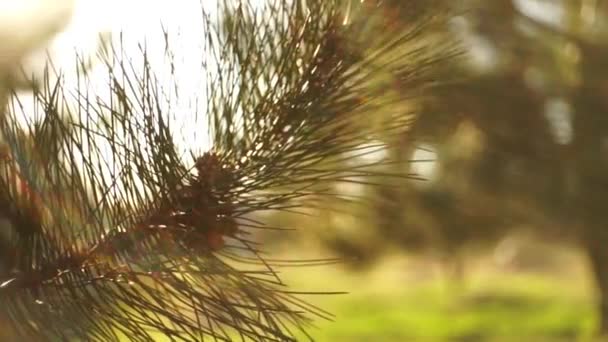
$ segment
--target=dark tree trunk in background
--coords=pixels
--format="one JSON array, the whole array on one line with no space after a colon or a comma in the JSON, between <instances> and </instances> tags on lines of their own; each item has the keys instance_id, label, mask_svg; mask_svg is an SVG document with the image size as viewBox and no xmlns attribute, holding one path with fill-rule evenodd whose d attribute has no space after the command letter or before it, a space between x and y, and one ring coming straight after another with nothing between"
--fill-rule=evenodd
<instances>
[{"instance_id":1,"label":"dark tree trunk in background","mask_svg":"<svg viewBox=\"0 0 608 342\"><path fill-rule=\"evenodd\" d=\"M606 336L608 335L608 247L608 239L603 238L595 241L587 241L587 251L590 261L590 265L595 279L598 292L597 298L598 312L598 331L601 335Z\"/></svg>"}]
</instances>

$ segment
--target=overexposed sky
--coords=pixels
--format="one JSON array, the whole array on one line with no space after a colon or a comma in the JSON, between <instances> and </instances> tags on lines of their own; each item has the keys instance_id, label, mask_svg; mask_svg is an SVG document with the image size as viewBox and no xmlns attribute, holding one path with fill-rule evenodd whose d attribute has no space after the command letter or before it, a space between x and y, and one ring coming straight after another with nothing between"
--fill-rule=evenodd
<instances>
[{"instance_id":1,"label":"overexposed sky","mask_svg":"<svg viewBox=\"0 0 608 342\"><path fill-rule=\"evenodd\" d=\"M208 81L207 76L217 74L217 64L212 61L214 47L205 45L204 36L203 12L212 21L218 21L218 10L221 0L0 0L0 48L0 72L12 72L14 78L42 78L45 66L50 62L54 70L63 75L63 88L65 92L75 94L83 88L76 70L77 59L91 60L94 64L103 39L110 40L121 52L121 58L140 67L143 63L142 44L146 47L147 58L167 95L166 113L171 122L181 134L175 138L181 139L184 151L191 148L206 150L210 147L209 137L205 134L208 130L205 116L207 101ZM102 63L96 63L90 71L88 91L98 97L104 102L109 103L108 72ZM25 106L33 106L27 90L19 93ZM164 30L168 32L172 56L171 60L167 57ZM262 9L266 0L251 0L248 5ZM49 32L52 27L61 28L60 32L54 35ZM209 64L204 70L202 65L205 61ZM15 31L28 33L14 35ZM33 107L25 110L34 112Z\"/></svg>"},{"instance_id":2,"label":"overexposed sky","mask_svg":"<svg viewBox=\"0 0 608 342\"><path fill-rule=\"evenodd\" d=\"M89 100L97 99L103 103L109 104L111 95L108 85L109 75L104 63L96 61L103 40L109 41L120 54L120 60L141 67L143 63L142 47L145 46L146 56L165 95L161 103L164 115L171 125L179 152L190 158L188 151L201 152L211 148L206 114L210 77L219 74L218 63L211 63L203 69L203 63L213 61L217 46L206 46L204 16L213 22L218 20L218 6L222 0L22 0L0 0L0 73L12 73L14 77L27 79L43 77L45 66L50 64L55 72L62 75L62 88L65 94L75 99L66 105L76 108L76 95L86 90L90 95ZM107 165L102 172L110 182L115 164L108 142L95 141L99 150L90 150L85 146L83 157L90 161L103 160ZM18 94L26 114L21 118L23 126L41 118L35 116L36 110L30 90L24 89ZM93 64L86 81L75 71L78 59L90 60ZM252 0L249 5L262 9L266 0ZM165 30L169 36L171 57L166 52ZM122 184L116 184L114 191L124 191ZM94 114L89 114L88 120L95 120ZM132 93L131 99L142 94ZM138 70L130 77L137 78ZM53 35L52 28L60 32ZM188 165L193 160L185 160Z\"/></svg>"},{"instance_id":3,"label":"overexposed sky","mask_svg":"<svg viewBox=\"0 0 608 342\"><path fill-rule=\"evenodd\" d=\"M108 40L120 51L122 61L140 67L143 63L142 46L145 46L147 57L159 81L159 86L179 92L179 100L175 93L167 102L168 116L185 129L196 127L191 123L198 111L204 111L205 84L204 73L200 66L204 58L202 12L199 0L59 0L67 2L74 1L73 14L64 31L57 35L48 43L33 50L21 61L28 79L31 74L40 79L49 60L54 70L63 75L63 88L65 92L75 94L82 89L76 71L77 59L92 60L93 65L89 78L88 91L109 104L108 71L103 64L95 61L103 39ZM167 58L163 28L170 35L171 51L174 56L172 61ZM204 0L205 4L213 11L216 0ZM183 132L182 137L192 139L193 132ZM199 141L200 148L207 147L208 142ZM175 63L174 75L171 75L171 61ZM57 0L39 0L39 2L53 3ZM27 96L27 91L20 95ZM198 131L206 131L204 127Z\"/></svg>"}]
</instances>

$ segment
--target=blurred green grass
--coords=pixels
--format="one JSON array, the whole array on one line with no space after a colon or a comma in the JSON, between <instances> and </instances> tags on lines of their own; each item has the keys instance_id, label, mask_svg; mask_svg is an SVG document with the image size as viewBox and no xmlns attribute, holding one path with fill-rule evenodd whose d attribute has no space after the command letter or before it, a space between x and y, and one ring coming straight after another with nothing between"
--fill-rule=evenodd
<instances>
[{"instance_id":1,"label":"blurred green grass","mask_svg":"<svg viewBox=\"0 0 608 342\"><path fill-rule=\"evenodd\" d=\"M326 308L336 314L336 322L329 324L323 323L313 335L319 341L436 341L447 340L470 341L503 340L519 341L558 340L570 341L589 336L593 326L593 311L588 303L559 297L548 299L541 297L546 294L539 288L528 288L527 291L515 294L487 294L483 300L476 301L442 295L430 290L405 291L401 294L383 296L362 296L352 295Z\"/></svg>"},{"instance_id":2,"label":"blurred green grass","mask_svg":"<svg viewBox=\"0 0 608 342\"><path fill-rule=\"evenodd\" d=\"M594 337L596 326L593 281L580 253L573 257L558 258L560 267L543 271L533 271L491 266L487 259L475 259L476 264L469 264L465 278L449 278L441 270L441 265L432 259L401 257L390 259L369 270L356 272L344 267L335 265L281 269L282 277L292 291L321 292L346 291L345 295L308 295L300 297L336 316L331 320L316 319L307 332L318 342L349 342L370 341L391 342L414 341L488 341L493 342L512 341L535 342L580 341L600 341ZM298 334L299 341L309 341L305 334ZM169 341L159 333L155 341Z\"/></svg>"},{"instance_id":3,"label":"blurred green grass","mask_svg":"<svg viewBox=\"0 0 608 342\"><path fill-rule=\"evenodd\" d=\"M289 283L297 288L324 290L347 290L350 294L325 296L321 295L309 297L310 301L336 315L334 321L316 321L316 327L309 331L316 341L469 341L593 341L596 322L593 300L593 285L585 269L574 269L567 265L564 274L547 274L527 272L506 272L486 269L471 275L460 281L435 275L417 279L400 267L389 264L370 273L358 274L332 268L303 271L290 277Z\"/></svg>"}]
</instances>

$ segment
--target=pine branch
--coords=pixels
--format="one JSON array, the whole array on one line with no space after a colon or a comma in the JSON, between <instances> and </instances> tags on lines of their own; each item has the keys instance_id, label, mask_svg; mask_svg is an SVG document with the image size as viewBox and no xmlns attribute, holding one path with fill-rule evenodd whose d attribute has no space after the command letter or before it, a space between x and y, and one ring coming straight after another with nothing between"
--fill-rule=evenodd
<instances>
[{"instance_id":1,"label":"pine branch","mask_svg":"<svg viewBox=\"0 0 608 342\"><path fill-rule=\"evenodd\" d=\"M440 1L268 1L263 16L245 3L224 4L225 20L217 25L208 21L206 43L221 50L201 72L207 72L209 94L207 111L213 148L183 155L176 141L181 132L173 126L166 100L173 86L164 84L143 48L141 65L124 59L118 44L107 60L110 100L104 100L82 88L73 96L58 83L49 82L35 94L42 121L22 124L27 116L16 98L0 125L9 149L0 180L0 212L11 224L0 241L5 251L0 260L8 271L0 274L0 304L19 335L29 340L85 340L116 341L125 336L134 341L151 341L159 333L172 340L233 340L235 336L255 340L293 340L293 329L303 329L313 316L330 317L289 292L248 233L263 223L252 223L251 216L259 211L305 206L307 196L327 194L326 186L358 177L388 176L374 172L373 165L342 163L365 144L407 130L410 118L402 109L410 100L426 96L434 82L433 66L452 56L452 48L437 42L446 17ZM381 116L390 124L369 124ZM410 94L396 93L407 88Z\"/></svg>"}]
</instances>

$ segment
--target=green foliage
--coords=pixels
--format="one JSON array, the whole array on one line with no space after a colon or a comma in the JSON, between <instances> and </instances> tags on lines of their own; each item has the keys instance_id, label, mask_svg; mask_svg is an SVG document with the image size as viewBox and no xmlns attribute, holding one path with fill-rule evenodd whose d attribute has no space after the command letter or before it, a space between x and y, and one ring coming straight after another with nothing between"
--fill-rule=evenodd
<instances>
[{"instance_id":1,"label":"green foliage","mask_svg":"<svg viewBox=\"0 0 608 342\"><path fill-rule=\"evenodd\" d=\"M437 249L452 252L471 243L493 243L511 230L526 225L541 235L576 240L591 249L606 242L604 197L606 193L607 176L605 152L607 107L604 99L606 73L605 58L608 47L603 39L608 33L605 1L471 1L457 2L463 13L455 20L452 34L461 38L467 51L466 58L456 60L442 71L440 78L448 80L434 89L439 101L428 102L412 121L411 130L391 142L391 157L404 160L415 159L415 152L430 148L432 161L412 161L408 170L386 166L392 172L417 172L416 165L433 162L435 171L432 175L421 175L425 182L408 182L408 187L396 187L391 184L373 190L372 200L376 202L375 236L385 236L384 250L387 243L414 249ZM535 5L544 10L534 11Z\"/></svg>"}]
</instances>

